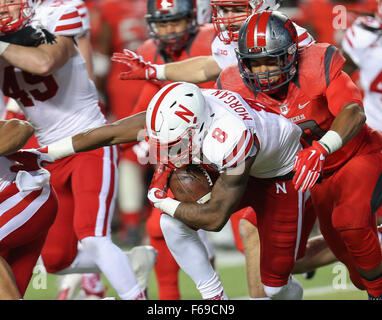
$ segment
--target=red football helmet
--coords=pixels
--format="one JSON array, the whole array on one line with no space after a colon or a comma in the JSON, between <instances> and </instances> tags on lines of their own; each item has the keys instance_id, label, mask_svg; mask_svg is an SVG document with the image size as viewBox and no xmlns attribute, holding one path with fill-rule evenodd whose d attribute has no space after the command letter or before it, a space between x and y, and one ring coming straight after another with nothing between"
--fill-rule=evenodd
<instances>
[{"instance_id":1,"label":"red football helmet","mask_svg":"<svg viewBox=\"0 0 382 320\"><path fill-rule=\"evenodd\" d=\"M212 14L212 21L219 38L223 42L227 44L238 40L238 36L240 25L253 13L269 10L277 10L282 0L211 0ZM231 7L232 13L228 15L228 7Z\"/></svg>"},{"instance_id":2,"label":"red football helmet","mask_svg":"<svg viewBox=\"0 0 382 320\"><path fill-rule=\"evenodd\" d=\"M13 32L18 30L23 27L32 16L34 12L35 1L31 0L15 0L14 2L6 0L4 4L0 5L0 34L5 34Z\"/></svg>"}]
</instances>

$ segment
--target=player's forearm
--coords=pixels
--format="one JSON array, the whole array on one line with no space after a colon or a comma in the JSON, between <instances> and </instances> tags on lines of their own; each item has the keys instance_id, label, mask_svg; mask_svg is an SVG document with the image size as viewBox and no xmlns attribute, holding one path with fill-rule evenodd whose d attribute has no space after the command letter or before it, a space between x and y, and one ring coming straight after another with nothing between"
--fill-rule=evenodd
<instances>
[{"instance_id":1,"label":"player's forearm","mask_svg":"<svg viewBox=\"0 0 382 320\"><path fill-rule=\"evenodd\" d=\"M4 60L15 67L19 68L27 72L34 74L43 75L47 74L51 69L53 62L50 56L43 51L38 48L21 46L10 44L1 56Z\"/></svg>"},{"instance_id":2,"label":"player's forearm","mask_svg":"<svg viewBox=\"0 0 382 320\"><path fill-rule=\"evenodd\" d=\"M200 83L212 80L214 79L209 79L205 71L205 67L208 56L201 56L199 57L191 58L183 61L166 64L165 69L165 75L167 80L172 81L181 81L195 83Z\"/></svg>"},{"instance_id":3,"label":"player's forearm","mask_svg":"<svg viewBox=\"0 0 382 320\"><path fill-rule=\"evenodd\" d=\"M349 103L344 105L342 109L333 122L330 130L336 131L340 136L342 140L343 144L345 144L357 135L365 123L366 119L363 107L356 103Z\"/></svg>"},{"instance_id":4,"label":"player's forearm","mask_svg":"<svg viewBox=\"0 0 382 320\"><path fill-rule=\"evenodd\" d=\"M34 129L32 125L25 121L14 119L6 121L0 121L0 156L7 155L13 153L17 151L25 145L28 140L34 133Z\"/></svg>"},{"instance_id":5,"label":"player's forearm","mask_svg":"<svg viewBox=\"0 0 382 320\"><path fill-rule=\"evenodd\" d=\"M45 76L51 74L60 68L68 61L70 57L78 53L74 45L73 39L69 37L57 36L55 44L42 44L37 47L29 47L10 44L1 54L1 58L13 66L30 73Z\"/></svg>"},{"instance_id":6,"label":"player's forearm","mask_svg":"<svg viewBox=\"0 0 382 320\"><path fill-rule=\"evenodd\" d=\"M98 127L87 130L72 137L65 138L49 145L45 151L56 160L76 153L94 150L101 147L114 145L124 143L136 142L143 135L142 130L144 130L145 122L145 112L142 112L133 116L122 119L111 124Z\"/></svg>"},{"instance_id":7,"label":"player's forearm","mask_svg":"<svg viewBox=\"0 0 382 320\"><path fill-rule=\"evenodd\" d=\"M204 230L217 232L221 230L227 222L230 216L229 210L225 210L222 202L220 206L216 204L212 204L185 203L181 203L176 209L174 217L188 225L197 228L204 229Z\"/></svg>"}]
</instances>

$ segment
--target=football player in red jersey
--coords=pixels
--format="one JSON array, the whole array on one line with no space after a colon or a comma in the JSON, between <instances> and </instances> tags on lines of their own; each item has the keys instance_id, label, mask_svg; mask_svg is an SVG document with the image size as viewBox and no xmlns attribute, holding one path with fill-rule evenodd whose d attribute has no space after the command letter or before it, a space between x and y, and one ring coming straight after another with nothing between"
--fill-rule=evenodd
<instances>
[{"instance_id":1,"label":"football player in red jersey","mask_svg":"<svg viewBox=\"0 0 382 320\"><path fill-rule=\"evenodd\" d=\"M142 56L144 60L159 64L175 61L180 61L201 55L211 55L211 44L216 35L213 26L209 24L198 25L196 19L196 9L192 0L182 1L176 0L169 2L170 7L166 9L165 4L154 0L147 1L147 13L146 17L150 32L151 38L142 44L137 50L138 54ZM155 269L159 292L159 299L164 300L172 300L180 298L178 283L178 275L179 267L167 247L159 223L161 211L152 207L150 215L146 223L146 229L150 239L150 243L158 252ZM166 81L160 81L156 82L144 81L144 85L136 105L132 113L133 114L146 110L147 106L154 95L164 86L170 82ZM214 82L206 82L199 86L204 88L213 87ZM123 57L123 55L115 54L113 60L119 60L115 57ZM210 249L209 254L211 259L212 254ZM120 84L126 86L125 81Z\"/></svg>"},{"instance_id":2,"label":"football player in red jersey","mask_svg":"<svg viewBox=\"0 0 382 320\"><path fill-rule=\"evenodd\" d=\"M298 124L304 131L302 138L307 147L296 157L294 182L297 189L310 189L312 202L320 223L320 229L330 248L339 260L346 264L349 270L351 279L357 287L367 291L371 299L380 298L382 293L382 277L381 250L376 228L375 214L380 208L381 203L378 197L382 171L381 152L382 137L379 132L371 130L365 123L361 94L352 81L342 70L345 60L335 46L320 43L298 50L296 32L288 19L277 13L261 13L248 18L240 31L238 55L239 67L231 66L223 71L218 81L218 87L234 90L245 97L256 97L256 101L274 109ZM277 34L283 40L278 43L274 42L270 34Z\"/></svg>"}]
</instances>

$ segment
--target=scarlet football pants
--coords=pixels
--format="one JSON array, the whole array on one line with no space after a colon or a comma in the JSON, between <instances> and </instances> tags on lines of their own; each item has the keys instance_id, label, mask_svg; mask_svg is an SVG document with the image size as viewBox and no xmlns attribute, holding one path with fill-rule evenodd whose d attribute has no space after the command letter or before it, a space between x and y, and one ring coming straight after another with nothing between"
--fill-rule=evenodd
<instances>
[{"instance_id":1,"label":"scarlet football pants","mask_svg":"<svg viewBox=\"0 0 382 320\"><path fill-rule=\"evenodd\" d=\"M328 245L338 259L348 267L351 279L356 286L361 289L367 288L364 280L360 278L357 268L370 271L380 265L382 256L376 228L376 214L381 205L382 171L382 153L360 153L351 159L331 176L323 180L321 184L314 186L311 191L312 198L318 217L321 231ZM379 289L379 295L382 294L382 285Z\"/></svg>"},{"instance_id":2,"label":"scarlet football pants","mask_svg":"<svg viewBox=\"0 0 382 320\"><path fill-rule=\"evenodd\" d=\"M0 193L0 254L8 263L11 267L19 290L23 297L32 276L33 270L40 254L49 229L53 223L56 216L58 204L56 195L53 189L48 184L39 190L26 192L20 192L17 188L14 182Z\"/></svg>"},{"instance_id":3,"label":"scarlet football pants","mask_svg":"<svg viewBox=\"0 0 382 320\"><path fill-rule=\"evenodd\" d=\"M281 287L287 283L297 257L301 242L305 203L304 194L295 191L292 180L282 181L267 179L258 179L250 177L247 186L245 193L238 209L249 207L253 208L256 213L256 219L253 215L250 221L257 224L260 240L260 269L262 284L273 287ZM247 213L252 214L250 209Z\"/></svg>"},{"instance_id":4,"label":"scarlet football pants","mask_svg":"<svg viewBox=\"0 0 382 320\"><path fill-rule=\"evenodd\" d=\"M71 265L77 254L77 248L78 240L93 236L110 236L111 221L114 211L118 174L117 167L118 155L117 146L100 148L89 152L80 153L59 160L46 167L51 173L51 183L57 192L59 203L58 213L55 221L48 234L42 253L44 264L48 272L55 273Z\"/></svg>"}]
</instances>

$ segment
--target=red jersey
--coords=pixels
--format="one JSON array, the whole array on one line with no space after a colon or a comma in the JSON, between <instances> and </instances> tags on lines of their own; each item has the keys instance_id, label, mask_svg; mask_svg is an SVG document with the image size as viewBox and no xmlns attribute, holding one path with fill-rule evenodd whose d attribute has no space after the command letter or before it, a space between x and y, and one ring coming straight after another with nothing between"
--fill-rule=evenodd
<instances>
[{"instance_id":1,"label":"red jersey","mask_svg":"<svg viewBox=\"0 0 382 320\"><path fill-rule=\"evenodd\" d=\"M101 16L101 20L107 23L112 28L112 52L122 52L123 49L129 49L135 51L147 38L147 27L145 18L146 10L146 5L144 1L128 0L105 0L100 4Z\"/></svg>"},{"instance_id":2,"label":"red jersey","mask_svg":"<svg viewBox=\"0 0 382 320\"><path fill-rule=\"evenodd\" d=\"M170 56L159 47L155 40L151 39L146 41L143 45L138 48L138 54L142 56L145 61L149 61L155 64L163 64L171 62L180 61L199 56L212 56L211 48L211 44L216 36L215 30L212 24L206 24L199 27L198 32L192 37L190 39L188 43L178 56ZM147 81L132 114L138 113L146 109L151 99L159 90L170 82L168 81L155 81L157 82ZM213 80L197 85L202 88L213 88L214 84Z\"/></svg>"},{"instance_id":3,"label":"red jersey","mask_svg":"<svg viewBox=\"0 0 382 320\"><path fill-rule=\"evenodd\" d=\"M282 114L296 123L303 129L302 141L305 146L310 144L314 140L320 139L330 128L334 119L345 103L355 102L362 105L362 97L356 86L342 70L345 60L337 48L331 45L319 43L300 50L299 55L297 74L289 84L286 96L281 102L264 93L257 93L256 99L253 93L244 83L240 76L238 65L233 65L223 70L217 82L217 87L237 92L245 98L255 98L257 102ZM329 173L337 169L356 153L362 145L366 144L365 137L371 129L365 125L357 135L340 149L326 158L324 172Z\"/></svg>"}]
</instances>

